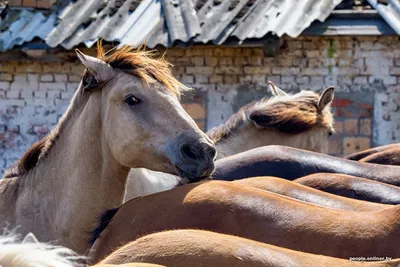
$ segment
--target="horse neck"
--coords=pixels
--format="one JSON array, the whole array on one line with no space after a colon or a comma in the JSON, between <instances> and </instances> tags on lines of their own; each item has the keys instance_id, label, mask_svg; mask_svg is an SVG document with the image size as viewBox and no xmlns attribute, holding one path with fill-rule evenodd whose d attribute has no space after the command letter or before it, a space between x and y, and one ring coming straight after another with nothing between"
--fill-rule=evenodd
<instances>
[{"instance_id":1,"label":"horse neck","mask_svg":"<svg viewBox=\"0 0 400 267\"><path fill-rule=\"evenodd\" d=\"M259 129L250 124L240 128L234 133L227 136L215 143L218 152L217 159L243 152L254 148L271 145L277 145L288 146L313 151L325 153L327 152L327 147L328 143L324 132L319 129L313 129L303 133L295 134L287 134L279 132L274 129ZM321 140L326 140L326 142L322 142Z\"/></svg>"},{"instance_id":2,"label":"horse neck","mask_svg":"<svg viewBox=\"0 0 400 267\"><path fill-rule=\"evenodd\" d=\"M21 226L23 232L33 232L40 241L50 241L57 240L60 244L68 247L80 253L85 253L89 246L90 232L94 229L98 219L104 211L114 208L122 204L125 188L125 184L129 169L122 166L113 158L103 137L102 132L100 103L101 99L97 96L88 98L86 104L78 107L64 123L52 148L25 177L20 177L21 181L16 209L16 224Z\"/></svg>"},{"instance_id":3,"label":"horse neck","mask_svg":"<svg viewBox=\"0 0 400 267\"><path fill-rule=\"evenodd\" d=\"M269 141L268 135L269 135L268 130L263 131L255 128L254 126L244 126L229 135L224 137L215 143L216 148L218 152L217 155L217 159L229 156L246 151L247 150L262 146L273 144L274 142Z\"/></svg>"}]
</instances>

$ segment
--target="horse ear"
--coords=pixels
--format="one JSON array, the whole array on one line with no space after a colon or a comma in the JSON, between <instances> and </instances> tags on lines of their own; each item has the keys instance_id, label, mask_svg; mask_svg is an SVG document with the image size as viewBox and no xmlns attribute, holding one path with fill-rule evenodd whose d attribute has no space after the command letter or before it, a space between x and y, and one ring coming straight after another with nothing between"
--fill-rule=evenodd
<instances>
[{"instance_id":1,"label":"horse ear","mask_svg":"<svg viewBox=\"0 0 400 267\"><path fill-rule=\"evenodd\" d=\"M31 232L27 234L24 238L22 242L22 244L30 243L34 243L38 244L39 242L33 233L31 233Z\"/></svg>"},{"instance_id":2,"label":"horse ear","mask_svg":"<svg viewBox=\"0 0 400 267\"><path fill-rule=\"evenodd\" d=\"M273 95L276 96L280 96L278 95L282 96L289 95L281 89L275 85L270 81L268 81L269 86Z\"/></svg>"},{"instance_id":3,"label":"horse ear","mask_svg":"<svg viewBox=\"0 0 400 267\"><path fill-rule=\"evenodd\" d=\"M322 111L322 110L332 102L334 98L334 87L332 86L324 90L324 91L321 95L318 101L317 107L318 105L318 110Z\"/></svg>"},{"instance_id":4,"label":"horse ear","mask_svg":"<svg viewBox=\"0 0 400 267\"><path fill-rule=\"evenodd\" d=\"M94 57L86 55L79 50L77 48L75 51L77 55L80 60L85 66L90 74L94 76L95 79L99 82L104 82L110 79L110 78L112 74L112 68L110 65L103 61Z\"/></svg>"}]
</instances>

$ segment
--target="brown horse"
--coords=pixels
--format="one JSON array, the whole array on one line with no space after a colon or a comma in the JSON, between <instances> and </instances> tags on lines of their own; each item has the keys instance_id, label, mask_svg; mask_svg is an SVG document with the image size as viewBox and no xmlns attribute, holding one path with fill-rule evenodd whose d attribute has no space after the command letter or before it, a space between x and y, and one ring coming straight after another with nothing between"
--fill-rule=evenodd
<instances>
[{"instance_id":1,"label":"brown horse","mask_svg":"<svg viewBox=\"0 0 400 267\"><path fill-rule=\"evenodd\" d=\"M120 248L103 260L100 264L106 263L120 264L128 262L149 262L161 264L172 267L200 267L209 266L218 267L222 266L243 267L263 267L267 266L274 267L308 267L331 266L347 266L352 267L363 266L386 267L400 265L400 260L391 260L383 257L380 262L360 262L306 253L287 249L239 237L206 231L198 230L172 230L153 234L145 236Z\"/></svg>"},{"instance_id":2,"label":"brown horse","mask_svg":"<svg viewBox=\"0 0 400 267\"><path fill-rule=\"evenodd\" d=\"M130 262L132 263L118 264L97 264L92 267L165 267L167 266L157 264L145 263L134 263ZM385 266L387 265L383 265L381 266ZM386 266L390 266L392 265L388 265ZM377 266L379 266L378 264Z\"/></svg>"},{"instance_id":3,"label":"brown horse","mask_svg":"<svg viewBox=\"0 0 400 267\"><path fill-rule=\"evenodd\" d=\"M380 146L373 148L372 148L358 152L345 156L346 159L353 160L357 160L357 161L361 159L376 153L395 148L400 148L400 144L391 144L389 145Z\"/></svg>"},{"instance_id":4,"label":"brown horse","mask_svg":"<svg viewBox=\"0 0 400 267\"><path fill-rule=\"evenodd\" d=\"M257 147L269 145L284 145L312 151L326 153L328 148L328 138L333 132L333 117L330 106L334 96L334 87L329 87L320 95L312 91L304 91L290 96L269 81L274 97L251 102L243 107L223 124L211 130L206 134L215 142L217 150L217 157L221 158L239 153ZM170 189L179 185L181 181L178 177L158 172L151 171L144 169L133 169L129 172L125 201L140 196Z\"/></svg>"},{"instance_id":5,"label":"brown horse","mask_svg":"<svg viewBox=\"0 0 400 267\"><path fill-rule=\"evenodd\" d=\"M376 211L391 207L391 205L386 205L351 199L346 197L342 197L319 190L290 181L281 178L268 176L270 177L258 177L250 178L234 181L236 183L254 187L260 189L297 199L306 202L330 208L353 211Z\"/></svg>"},{"instance_id":6,"label":"brown horse","mask_svg":"<svg viewBox=\"0 0 400 267\"><path fill-rule=\"evenodd\" d=\"M90 233L94 228L101 213L122 204L127 176L131 167L144 167L159 171L179 174L189 180L196 181L209 175L214 168L215 149L211 141L196 125L179 103L179 94L188 89L171 75L169 64L162 59L158 59L147 52L133 52L129 46L105 55L100 48L98 58L87 56L78 51L78 57L86 67L82 80L66 112L54 130L45 138L29 150L20 160L17 167L7 172L0 182L0 227L18 227L18 231L22 233L33 232L42 242L55 241L82 254L89 248Z\"/></svg>"},{"instance_id":7,"label":"brown horse","mask_svg":"<svg viewBox=\"0 0 400 267\"><path fill-rule=\"evenodd\" d=\"M317 173L293 180L295 182L310 187L333 194L355 199L394 205L400 204L400 188L396 186L348 175L328 173Z\"/></svg>"},{"instance_id":8,"label":"brown horse","mask_svg":"<svg viewBox=\"0 0 400 267\"><path fill-rule=\"evenodd\" d=\"M371 163L389 165L400 165L400 148L391 148L393 149L389 149L372 154L359 160L361 162Z\"/></svg>"},{"instance_id":9,"label":"brown horse","mask_svg":"<svg viewBox=\"0 0 400 267\"><path fill-rule=\"evenodd\" d=\"M321 172L346 174L369 179L394 185L400 185L400 166L382 165L358 162L309 151L302 150L289 147L277 146L267 146L254 149L225 158L216 161L216 168L212 178L215 180L234 180L259 176L274 176L292 180L311 174Z\"/></svg>"},{"instance_id":10,"label":"brown horse","mask_svg":"<svg viewBox=\"0 0 400 267\"><path fill-rule=\"evenodd\" d=\"M330 209L244 185L221 181L210 181L205 183L184 185L171 190L137 198L125 203L117 210L111 211L104 216L94 238L98 237L89 254L89 259L94 263L98 262L120 246L147 234L165 230L182 229L200 229L235 235L278 246L310 253L343 258L359 256L385 256L394 258L400 256L400 248L397 244L400 237L400 206L395 206L382 210L370 212L358 212Z\"/></svg>"}]
</instances>

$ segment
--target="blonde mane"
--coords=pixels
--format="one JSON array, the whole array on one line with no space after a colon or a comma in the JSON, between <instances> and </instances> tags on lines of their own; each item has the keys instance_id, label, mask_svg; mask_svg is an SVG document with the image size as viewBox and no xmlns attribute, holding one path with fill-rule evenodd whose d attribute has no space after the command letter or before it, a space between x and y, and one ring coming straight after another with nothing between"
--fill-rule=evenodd
<instances>
[{"instance_id":1,"label":"blonde mane","mask_svg":"<svg viewBox=\"0 0 400 267\"><path fill-rule=\"evenodd\" d=\"M22 242L18 236L13 234L7 234L0 237L0 266L5 267L55 267L53 266L62 267L72 267L85 266L78 262L85 259L79 256L74 252L67 248L38 242L33 234L29 233Z\"/></svg>"},{"instance_id":2,"label":"blonde mane","mask_svg":"<svg viewBox=\"0 0 400 267\"><path fill-rule=\"evenodd\" d=\"M97 45L97 58L102 60L107 63L115 69L119 69L127 73L137 76L147 85L158 83L162 85L169 91L174 94L179 98L183 92L192 90L180 82L172 75L171 66L163 57L159 57L155 51L145 51L142 47L136 50L127 45L119 49L114 49L104 52L100 41ZM55 141L59 136L68 120L82 101L83 94L82 81L74 96L68 109L61 118L55 128L46 136L36 143L31 146L18 161L15 166L6 170L3 177L8 178L24 175L36 166L41 159L45 157L53 146ZM82 76L82 80L85 81L89 74L86 69ZM100 89L103 83L95 89Z\"/></svg>"},{"instance_id":3,"label":"blonde mane","mask_svg":"<svg viewBox=\"0 0 400 267\"><path fill-rule=\"evenodd\" d=\"M114 68L122 70L138 77L147 84L159 82L171 92L179 97L182 92L191 90L191 88L187 87L175 78L172 74L171 69L172 65L165 60L163 56L158 56L156 51L152 50L146 51L141 47L135 50L132 46L126 45L119 49L118 50L112 49L105 53L100 42L98 44L97 49L98 51L97 58L107 63Z\"/></svg>"},{"instance_id":4,"label":"blonde mane","mask_svg":"<svg viewBox=\"0 0 400 267\"><path fill-rule=\"evenodd\" d=\"M223 124L212 129L207 132L208 136L215 142L219 142L229 137L234 134L246 125L254 124L259 119L263 119L263 124L262 128L273 129L284 133L295 134L301 133L311 129L319 127L328 128L332 127L333 121L333 116L328 106L321 111L318 108L318 101L320 96L316 93L312 91L303 91L293 95L281 95L252 102L242 107L238 112L234 114Z\"/></svg>"}]
</instances>

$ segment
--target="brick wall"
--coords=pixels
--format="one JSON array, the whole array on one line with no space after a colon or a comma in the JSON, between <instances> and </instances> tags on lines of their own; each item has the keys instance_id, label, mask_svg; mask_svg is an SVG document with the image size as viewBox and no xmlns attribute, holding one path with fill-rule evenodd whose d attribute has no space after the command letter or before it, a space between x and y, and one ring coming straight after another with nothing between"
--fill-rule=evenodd
<instances>
[{"instance_id":1,"label":"brick wall","mask_svg":"<svg viewBox=\"0 0 400 267\"><path fill-rule=\"evenodd\" d=\"M400 141L400 50L398 37L334 37L330 38L314 37L301 37L294 39L285 38L281 40L279 54L275 57L265 57L262 48L240 48L209 46L195 46L188 49L173 48L167 50L167 60L174 64L173 72L184 83L196 89L192 97L187 96L183 98L184 107L202 129L206 130L223 122L234 112L243 105L253 100L270 95L266 82L270 80L286 91L293 93L300 89L311 89L319 91L334 84L336 97L334 104L336 119L336 133L332 138L330 144L330 153L337 155L347 154L373 146L396 142ZM83 70L82 65L70 63L15 62L1 62L0 70L0 170L12 164L25 150L28 146L48 132L55 124L66 108Z\"/></svg>"}]
</instances>

